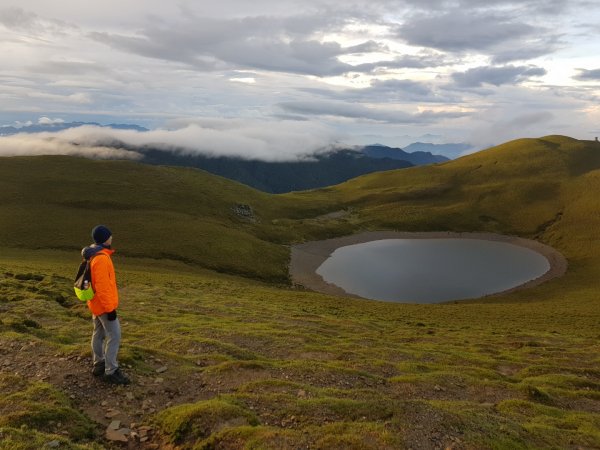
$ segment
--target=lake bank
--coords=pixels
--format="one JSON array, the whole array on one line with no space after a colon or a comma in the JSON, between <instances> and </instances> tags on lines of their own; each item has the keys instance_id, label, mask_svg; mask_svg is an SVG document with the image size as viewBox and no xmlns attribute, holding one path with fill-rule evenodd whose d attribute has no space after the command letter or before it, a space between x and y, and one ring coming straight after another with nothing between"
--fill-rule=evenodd
<instances>
[{"instance_id":1,"label":"lake bank","mask_svg":"<svg viewBox=\"0 0 600 450\"><path fill-rule=\"evenodd\" d=\"M517 290L536 286L553 278L562 276L566 271L568 264L563 255L553 248L539 242L514 236L509 236L490 233L423 232L409 232L378 231L363 233L319 241L312 241L292 246L289 272L293 283L315 291L332 295L357 297L359 296L348 293L338 286L327 282L316 271L331 255L337 248L373 241L391 239L473 239L507 243L530 249L544 256L548 261L550 269L541 276L513 288L490 295L505 294Z\"/></svg>"}]
</instances>

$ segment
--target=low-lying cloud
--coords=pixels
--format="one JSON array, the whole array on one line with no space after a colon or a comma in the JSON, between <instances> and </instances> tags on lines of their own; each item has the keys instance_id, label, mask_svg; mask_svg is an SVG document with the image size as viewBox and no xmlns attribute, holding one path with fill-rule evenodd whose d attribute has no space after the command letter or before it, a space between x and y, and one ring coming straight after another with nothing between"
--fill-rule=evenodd
<instances>
[{"instance_id":1,"label":"low-lying cloud","mask_svg":"<svg viewBox=\"0 0 600 450\"><path fill-rule=\"evenodd\" d=\"M308 158L317 153L327 151L336 146L339 138L336 132L323 125L308 121L279 120L275 123L265 120L209 119L183 120L170 121L171 129L160 129L144 132L114 129L94 126L82 126L57 132L21 133L9 136L0 137L0 156L53 155L68 155L107 159L142 159L143 149L155 149L188 155L202 155L210 157L232 157L270 161L290 161Z\"/></svg>"},{"instance_id":2,"label":"low-lying cloud","mask_svg":"<svg viewBox=\"0 0 600 450\"><path fill-rule=\"evenodd\" d=\"M59 155L79 156L102 159L138 159L142 156L137 152L120 149L102 145L84 145L72 140L65 139L62 132L56 133L45 132L31 134L23 133L0 137L0 156L26 156Z\"/></svg>"}]
</instances>

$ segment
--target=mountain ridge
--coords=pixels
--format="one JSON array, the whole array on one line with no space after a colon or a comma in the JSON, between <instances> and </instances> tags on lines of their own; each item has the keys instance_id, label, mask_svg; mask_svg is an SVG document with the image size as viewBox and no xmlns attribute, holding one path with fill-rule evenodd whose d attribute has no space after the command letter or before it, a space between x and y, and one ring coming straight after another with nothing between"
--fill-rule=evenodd
<instances>
[{"instance_id":1,"label":"mountain ridge","mask_svg":"<svg viewBox=\"0 0 600 450\"><path fill-rule=\"evenodd\" d=\"M77 121L73 122L56 122L47 124L41 123L27 125L19 127L11 126L4 126L0 127L0 136L8 136L21 133L29 134L43 132L56 132L68 129L89 125L104 128L108 128L126 130L133 130L141 132L150 131L146 128L135 124L121 124L113 123L104 125L97 122L90 122Z\"/></svg>"},{"instance_id":2,"label":"mountain ridge","mask_svg":"<svg viewBox=\"0 0 600 450\"><path fill-rule=\"evenodd\" d=\"M401 149L388 147L382 145L350 148L339 148L306 156L297 160L282 162L202 154L189 149L175 148L167 150L149 145L136 146L126 144L116 139L104 142L103 146L135 152L141 155L140 161L147 164L189 167L196 167L227 178L238 181L263 191L273 193L282 193L316 188L338 184L354 177L368 173L410 167L414 165L420 165L444 162L447 158L426 152L407 153ZM54 132L86 125L92 125L106 128L134 130L140 132L150 131L140 126L128 124L115 124L101 125L95 122L60 122L47 124L35 124L20 128L10 127L0 128L0 135L8 136L20 133Z\"/></svg>"}]
</instances>

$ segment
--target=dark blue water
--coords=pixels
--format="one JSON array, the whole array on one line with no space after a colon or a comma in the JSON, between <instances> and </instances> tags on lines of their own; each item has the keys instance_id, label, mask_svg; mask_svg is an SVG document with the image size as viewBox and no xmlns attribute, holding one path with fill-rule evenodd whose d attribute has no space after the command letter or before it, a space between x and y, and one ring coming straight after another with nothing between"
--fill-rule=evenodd
<instances>
[{"instance_id":1,"label":"dark blue water","mask_svg":"<svg viewBox=\"0 0 600 450\"><path fill-rule=\"evenodd\" d=\"M433 303L460 299L475 298L503 291L521 285L546 273L551 268L548 260L542 255L532 250L508 243L474 239L400 239L380 240L338 248L316 271L325 281L335 284L349 293L366 298L390 301L422 303Z\"/></svg>"}]
</instances>

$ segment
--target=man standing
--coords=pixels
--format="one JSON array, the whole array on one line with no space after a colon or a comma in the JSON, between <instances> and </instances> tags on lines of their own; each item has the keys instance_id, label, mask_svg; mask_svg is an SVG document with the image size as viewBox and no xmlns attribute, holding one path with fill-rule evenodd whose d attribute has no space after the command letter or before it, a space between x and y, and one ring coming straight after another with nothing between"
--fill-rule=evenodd
<instances>
[{"instance_id":1,"label":"man standing","mask_svg":"<svg viewBox=\"0 0 600 450\"><path fill-rule=\"evenodd\" d=\"M90 260L92 287L95 293L93 299L87 302L88 306L92 313L94 326L92 338L93 366L92 374L97 377L101 377L104 381L114 384L127 384L131 382L118 367L117 356L120 344L121 334L119 321L117 317L118 295L114 268L111 258L114 251L111 247L113 238L110 230L105 225L98 225L91 231L95 244L84 248L82 252L83 259Z\"/></svg>"}]
</instances>

